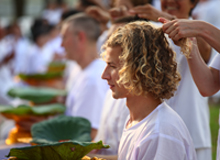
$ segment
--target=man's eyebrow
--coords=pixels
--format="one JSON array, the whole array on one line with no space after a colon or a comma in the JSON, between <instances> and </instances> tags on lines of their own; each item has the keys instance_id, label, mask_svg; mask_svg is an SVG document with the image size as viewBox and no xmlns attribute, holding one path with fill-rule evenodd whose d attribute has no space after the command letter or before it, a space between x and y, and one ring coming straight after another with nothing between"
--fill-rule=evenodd
<instances>
[{"instance_id":1,"label":"man's eyebrow","mask_svg":"<svg viewBox=\"0 0 220 160\"><path fill-rule=\"evenodd\" d=\"M109 65L113 65L111 64L115 65L115 63L113 62L105 62Z\"/></svg>"}]
</instances>

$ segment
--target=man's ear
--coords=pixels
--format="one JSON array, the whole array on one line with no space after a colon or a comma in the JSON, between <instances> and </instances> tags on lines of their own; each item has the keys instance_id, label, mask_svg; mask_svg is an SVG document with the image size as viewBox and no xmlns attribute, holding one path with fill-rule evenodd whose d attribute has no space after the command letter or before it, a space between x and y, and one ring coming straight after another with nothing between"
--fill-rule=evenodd
<instances>
[{"instance_id":1,"label":"man's ear","mask_svg":"<svg viewBox=\"0 0 220 160\"><path fill-rule=\"evenodd\" d=\"M85 42L87 38L85 32L81 31L79 31L78 34L78 40L82 43L84 43Z\"/></svg>"}]
</instances>

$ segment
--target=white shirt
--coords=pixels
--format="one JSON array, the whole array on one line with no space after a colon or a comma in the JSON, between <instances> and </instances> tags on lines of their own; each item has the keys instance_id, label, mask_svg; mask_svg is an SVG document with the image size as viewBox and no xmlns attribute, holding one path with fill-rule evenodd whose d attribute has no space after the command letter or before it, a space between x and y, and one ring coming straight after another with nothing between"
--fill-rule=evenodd
<instances>
[{"instance_id":1,"label":"white shirt","mask_svg":"<svg viewBox=\"0 0 220 160\"><path fill-rule=\"evenodd\" d=\"M108 88L107 82L105 80L101 79L101 75L106 65L106 63L100 59L96 59L84 69L78 75L76 80L73 85L71 90L67 98L66 105L67 106L66 115L73 116L78 116L83 117L87 119L91 122L92 128L98 129L99 127L101 115L103 104Z\"/></svg>"},{"instance_id":2,"label":"white shirt","mask_svg":"<svg viewBox=\"0 0 220 160\"><path fill-rule=\"evenodd\" d=\"M17 42L15 46L15 57L14 70L16 74L25 72L27 66L26 61L23 60L28 56L27 48L28 49L31 44L28 39L24 38L20 38Z\"/></svg>"},{"instance_id":3,"label":"white shirt","mask_svg":"<svg viewBox=\"0 0 220 160\"><path fill-rule=\"evenodd\" d=\"M180 72L181 76L181 80L177 89L174 96L171 99L167 100L167 104L171 107L178 113L185 123L190 133L194 143L196 149L199 148L210 148L211 146L211 138L209 122L209 113L208 98L201 95L191 75L187 60L184 55L180 53L180 47L173 45L174 51L175 51L177 55L176 56L178 71Z\"/></svg>"},{"instance_id":4,"label":"white shirt","mask_svg":"<svg viewBox=\"0 0 220 160\"><path fill-rule=\"evenodd\" d=\"M124 129L119 148L119 152L118 159L121 160L196 160L196 155L195 151L194 146L187 128L182 120L176 112L173 111L165 102L161 104L146 117L141 121L130 128L126 129L126 124Z\"/></svg>"},{"instance_id":5,"label":"white shirt","mask_svg":"<svg viewBox=\"0 0 220 160\"><path fill-rule=\"evenodd\" d=\"M215 69L220 70L220 54L217 54L212 61L211 60L210 67L211 67Z\"/></svg>"},{"instance_id":6,"label":"white shirt","mask_svg":"<svg viewBox=\"0 0 220 160\"><path fill-rule=\"evenodd\" d=\"M220 54L217 54L212 61L210 65L210 67L211 67L220 71ZM218 135L218 139L217 154L217 158L215 159L220 160L220 128L219 130ZM219 126L220 124L220 118L219 119ZM218 116L220 117L220 115Z\"/></svg>"},{"instance_id":7,"label":"white shirt","mask_svg":"<svg viewBox=\"0 0 220 160\"><path fill-rule=\"evenodd\" d=\"M94 141L98 141L102 140L104 144L106 144L110 145L110 149L102 149L97 152L97 154L108 155L117 155L120 141L123 129L126 119L129 115L129 111L126 105L126 99L114 99L112 96L112 91L109 89L106 96L103 108L101 119L100 128Z\"/></svg>"},{"instance_id":8,"label":"white shirt","mask_svg":"<svg viewBox=\"0 0 220 160\"><path fill-rule=\"evenodd\" d=\"M53 60L54 53L55 53L53 49L49 43L48 43L41 47L41 48L34 44L28 49L29 54L26 60L27 65L26 70L27 68L26 73L30 74L37 73L43 73L47 71L48 64Z\"/></svg>"},{"instance_id":9,"label":"white shirt","mask_svg":"<svg viewBox=\"0 0 220 160\"><path fill-rule=\"evenodd\" d=\"M210 23L220 29L220 12L219 8L220 4L220 0L206 0L208 1L199 2L195 9L193 11L193 15L194 15L196 19L208 22L209 23Z\"/></svg>"}]
</instances>

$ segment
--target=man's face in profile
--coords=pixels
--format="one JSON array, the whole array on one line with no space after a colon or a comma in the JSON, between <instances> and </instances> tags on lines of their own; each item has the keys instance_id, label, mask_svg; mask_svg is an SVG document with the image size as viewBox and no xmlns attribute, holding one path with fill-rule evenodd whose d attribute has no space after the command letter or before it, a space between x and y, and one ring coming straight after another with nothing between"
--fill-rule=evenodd
<instances>
[{"instance_id":1,"label":"man's face in profile","mask_svg":"<svg viewBox=\"0 0 220 160\"><path fill-rule=\"evenodd\" d=\"M119 71L121 68L119 59L119 55L120 55L122 51L121 47L117 46L119 47L112 47L114 48L108 47L106 50L106 61L107 65L102 75L102 78L108 81L108 86L109 84L111 91L112 89L112 94L113 98L117 98L115 99L121 98L125 98L128 93L128 90L123 87L122 85L118 85L117 80L119 80Z\"/></svg>"}]
</instances>

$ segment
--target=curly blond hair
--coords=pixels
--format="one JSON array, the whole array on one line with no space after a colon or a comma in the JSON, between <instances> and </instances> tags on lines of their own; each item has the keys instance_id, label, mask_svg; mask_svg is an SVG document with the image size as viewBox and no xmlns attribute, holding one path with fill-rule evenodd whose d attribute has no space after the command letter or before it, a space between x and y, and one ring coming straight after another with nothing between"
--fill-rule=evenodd
<instances>
[{"instance_id":1,"label":"curly blond hair","mask_svg":"<svg viewBox=\"0 0 220 160\"><path fill-rule=\"evenodd\" d=\"M136 21L119 28L111 35L105 44L103 48L120 46L122 48L122 52L119 58L121 66L119 73L119 80L116 82L120 85L122 85L127 89L134 95L146 95L150 93L156 98L164 99L168 99L173 96L179 82L181 78L177 70L177 64L175 60L176 53L169 47L169 44L161 28L154 27L151 23L142 21Z\"/></svg>"}]
</instances>

